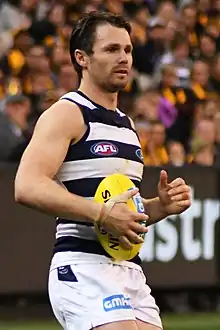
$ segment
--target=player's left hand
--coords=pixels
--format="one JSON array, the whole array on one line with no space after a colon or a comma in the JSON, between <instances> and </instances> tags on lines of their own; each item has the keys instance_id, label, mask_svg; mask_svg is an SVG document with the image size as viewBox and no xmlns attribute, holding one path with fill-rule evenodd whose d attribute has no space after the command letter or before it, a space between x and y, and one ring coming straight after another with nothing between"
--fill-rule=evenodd
<instances>
[{"instance_id":1,"label":"player's left hand","mask_svg":"<svg viewBox=\"0 0 220 330\"><path fill-rule=\"evenodd\" d=\"M165 212L169 215L175 214L179 214L191 206L190 188L185 182L182 178L177 178L168 184L168 175L166 171L162 170L160 173L160 179L158 185L158 193L160 200L160 201L163 206Z\"/></svg>"}]
</instances>

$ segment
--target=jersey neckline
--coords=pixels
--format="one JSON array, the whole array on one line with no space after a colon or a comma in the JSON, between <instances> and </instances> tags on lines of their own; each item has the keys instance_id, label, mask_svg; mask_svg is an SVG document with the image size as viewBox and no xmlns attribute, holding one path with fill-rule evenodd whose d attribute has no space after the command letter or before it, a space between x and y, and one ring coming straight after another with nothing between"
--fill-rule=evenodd
<instances>
[{"instance_id":1,"label":"jersey neckline","mask_svg":"<svg viewBox=\"0 0 220 330\"><path fill-rule=\"evenodd\" d=\"M77 90L76 92L80 95L85 98L89 101L96 106L96 107L109 112L115 114L120 115L119 112L120 111L116 108L115 110L105 108L105 107L95 102L91 99L85 94L81 91Z\"/></svg>"}]
</instances>

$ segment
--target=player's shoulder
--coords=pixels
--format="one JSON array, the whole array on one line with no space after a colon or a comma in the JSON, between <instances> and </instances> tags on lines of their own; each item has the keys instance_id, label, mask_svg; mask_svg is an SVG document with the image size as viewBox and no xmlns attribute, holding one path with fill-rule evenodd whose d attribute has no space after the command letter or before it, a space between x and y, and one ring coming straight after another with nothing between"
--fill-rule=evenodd
<instances>
[{"instance_id":1,"label":"player's shoulder","mask_svg":"<svg viewBox=\"0 0 220 330\"><path fill-rule=\"evenodd\" d=\"M59 100L58 100L53 104L44 112L42 116L48 118L50 118L56 121L62 120L67 122L73 118L78 119L82 117L81 111L79 106L78 105L74 103L70 103L68 100L60 98Z\"/></svg>"},{"instance_id":2,"label":"player's shoulder","mask_svg":"<svg viewBox=\"0 0 220 330\"><path fill-rule=\"evenodd\" d=\"M42 114L38 120L36 124L35 130L43 130L49 132L60 134L67 135L74 139L81 135L85 128L85 125L81 111L77 104L71 103L67 100L63 99L60 99L52 105L46 110Z\"/></svg>"}]
</instances>

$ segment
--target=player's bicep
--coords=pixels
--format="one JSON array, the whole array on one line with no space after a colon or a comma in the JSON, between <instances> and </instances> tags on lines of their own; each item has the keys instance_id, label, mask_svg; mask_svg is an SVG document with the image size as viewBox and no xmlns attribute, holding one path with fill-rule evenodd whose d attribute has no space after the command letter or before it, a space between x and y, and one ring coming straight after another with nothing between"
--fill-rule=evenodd
<instances>
[{"instance_id":1,"label":"player's bicep","mask_svg":"<svg viewBox=\"0 0 220 330\"><path fill-rule=\"evenodd\" d=\"M77 139L77 136L82 128L83 123L81 117L82 117L79 109L74 109L72 104L67 101L60 101L44 113L37 122L32 138L22 157L18 172L18 174L27 176L25 177L36 176L46 176L50 178L54 178L63 162L67 153L70 143L73 139Z\"/></svg>"},{"instance_id":2,"label":"player's bicep","mask_svg":"<svg viewBox=\"0 0 220 330\"><path fill-rule=\"evenodd\" d=\"M36 174L40 174L45 175L52 178L56 173L65 157L68 147L70 141L66 135L61 135L59 131L55 129L53 124L51 128L47 123L45 123L43 118L41 118L37 125L32 138L30 142L23 155L20 165L20 169L27 169L29 173Z\"/></svg>"}]
</instances>

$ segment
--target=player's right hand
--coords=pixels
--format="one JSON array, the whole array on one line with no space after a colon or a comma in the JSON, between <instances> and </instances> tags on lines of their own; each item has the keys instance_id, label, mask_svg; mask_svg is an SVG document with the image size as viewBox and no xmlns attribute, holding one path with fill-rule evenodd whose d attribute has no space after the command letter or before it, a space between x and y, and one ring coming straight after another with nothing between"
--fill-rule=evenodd
<instances>
[{"instance_id":1,"label":"player's right hand","mask_svg":"<svg viewBox=\"0 0 220 330\"><path fill-rule=\"evenodd\" d=\"M137 234L145 233L149 230L138 222L143 221L147 221L149 218L147 214L135 212L129 209L126 203L132 197L138 193L138 189L132 189L121 194L109 200L105 205L105 211L102 217L99 219L98 224L103 228L109 233L118 238L123 246L127 249L132 249L132 244L143 243L143 239Z\"/></svg>"}]
</instances>

